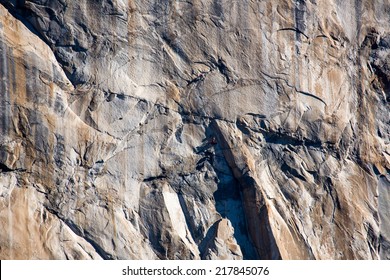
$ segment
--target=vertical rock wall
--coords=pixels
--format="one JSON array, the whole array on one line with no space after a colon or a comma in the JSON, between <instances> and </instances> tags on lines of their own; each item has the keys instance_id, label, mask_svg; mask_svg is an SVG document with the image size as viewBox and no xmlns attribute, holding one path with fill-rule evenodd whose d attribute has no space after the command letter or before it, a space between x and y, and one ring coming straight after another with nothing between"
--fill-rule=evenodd
<instances>
[{"instance_id":1,"label":"vertical rock wall","mask_svg":"<svg viewBox=\"0 0 390 280\"><path fill-rule=\"evenodd\" d=\"M297 1L159 0L82 0L78 1L56 0L0 1L0 226L0 258L5 259L390 259L390 116L389 112L390 90L390 5L385 1L331 1L301 0Z\"/></svg>"}]
</instances>

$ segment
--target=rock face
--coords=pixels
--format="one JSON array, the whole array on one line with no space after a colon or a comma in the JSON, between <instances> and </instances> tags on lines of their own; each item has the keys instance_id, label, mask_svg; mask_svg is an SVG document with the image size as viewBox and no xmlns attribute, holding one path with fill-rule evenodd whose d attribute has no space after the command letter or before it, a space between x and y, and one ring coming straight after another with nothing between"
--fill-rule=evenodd
<instances>
[{"instance_id":1,"label":"rock face","mask_svg":"<svg viewBox=\"0 0 390 280\"><path fill-rule=\"evenodd\" d=\"M222 0L161 1L155 0L37 0L19 1L0 0L0 251L0 259L390 259L390 4L386 1L354 0L339 1L295 0L234 1Z\"/></svg>"}]
</instances>

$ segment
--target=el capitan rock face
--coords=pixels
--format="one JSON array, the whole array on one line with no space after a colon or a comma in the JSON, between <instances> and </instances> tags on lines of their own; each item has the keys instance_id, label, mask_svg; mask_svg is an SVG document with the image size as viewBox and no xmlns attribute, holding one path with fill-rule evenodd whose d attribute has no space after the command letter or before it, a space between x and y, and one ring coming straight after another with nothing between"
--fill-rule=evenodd
<instances>
[{"instance_id":1,"label":"el capitan rock face","mask_svg":"<svg viewBox=\"0 0 390 280\"><path fill-rule=\"evenodd\" d=\"M303 0L253 1L197 0L189 1L93 0L13 1L0 0L0 248L0 259L390 259L390 5L383 1L329 1Z\"/></svg>"}]
</instances>

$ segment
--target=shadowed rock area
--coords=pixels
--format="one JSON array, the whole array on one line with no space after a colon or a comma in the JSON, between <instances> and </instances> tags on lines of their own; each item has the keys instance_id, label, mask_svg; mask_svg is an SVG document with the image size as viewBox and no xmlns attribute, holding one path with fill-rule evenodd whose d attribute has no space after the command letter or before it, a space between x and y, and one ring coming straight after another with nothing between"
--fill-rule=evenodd
<instances>
[{"instance_id":1,"label":"shadowed rock area","mask_svg":"<svg viewBox=\"0 0 390 280\"><path fill-rule=\"evenodd\" d=\"M0 229L0 259L390 259L390 5L387 1L351 0L344 1L290 0L239 1L217 0L96 0L0 0Z\"/></svg>"}]
</instances>

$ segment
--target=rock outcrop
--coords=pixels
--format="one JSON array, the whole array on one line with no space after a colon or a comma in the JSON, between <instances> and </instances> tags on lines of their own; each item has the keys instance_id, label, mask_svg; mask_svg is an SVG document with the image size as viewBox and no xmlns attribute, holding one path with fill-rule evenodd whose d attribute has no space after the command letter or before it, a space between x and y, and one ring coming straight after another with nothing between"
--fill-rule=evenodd
<instances>
[{"instance_id":1,"label":"rock outcrop","mask_svg":"<svg viewBox=\"0 0 390 280\"><path fill-rule=\"evenodd\" d=\"M250 1L200 0L184 1L98 0L39 0L17 1L0 0L0 237L0 259L390 259L390 13L390 4L385 1L326 1L306 0Z\"/></svg>"}]
</instances>

